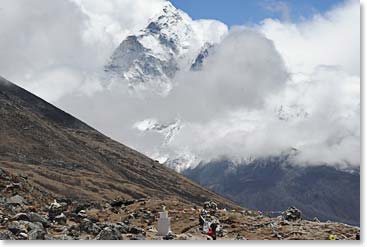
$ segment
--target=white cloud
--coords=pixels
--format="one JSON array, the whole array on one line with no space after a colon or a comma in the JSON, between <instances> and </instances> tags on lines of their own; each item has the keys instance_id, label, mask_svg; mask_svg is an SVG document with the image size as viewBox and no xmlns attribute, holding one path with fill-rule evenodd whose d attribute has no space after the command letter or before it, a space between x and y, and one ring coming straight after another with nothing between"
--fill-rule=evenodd
<instances>
[{"instance_id":1,"label":"white cloud","mask_svg":"<svg viewBox=\"0 0 367 247\"><path fill-rule=\"evenodd\" d=\"M282 59L276 51L271 41L266 39L258 32L243 28L234 28L219 45L214 48L212 55L208 57L202 71L191 73L184 72L178 75L176 79L178 83L177 87L173 89L167 99L175 102L173 111L178 111L181 116L189 121L206 121L213 118L217 115L222 114L230 110L235 110L239 108L253 108L261 107L267 96L280 90L284 86L288 76L284 65ZM190 94L190 101L186 100Z\"/></svg>"},{"instance_id":2,"label":"white cloud","mask_svg":"<svg viewBox=\"0 0 367 247\"><path fill-rule=\"evenodd\" d=\"M85 41L94 44L103 46L104 49L107 44L110 52L118 46L118 45L125 37L138 31L148 23L148 19L153 16L162 9L163 5L167 1L163 0L153 0L149 1L143 0L111 0L107 1L89 0L69 0L76 3L80 8L82 13L88 16L87 26L83 33L83 37Z\"/></svg>"},{"instance_id":3,"label":"white cloud","mask_svg":"<svg viewBox=\"0 0 367 247\"><path fill-rule=\"evenodd\" d=\"M288 85L285 90L278 94L268 98L266 105L260 109L245 109L234 111L204 124L194 123L185 126L182 133L175 140L175 148L186 146L194 147L194 153L200 153L201 157L208 160L225 155L238 159L279 154L291 148L296 148L301 151L296 158L298 163L305 164L318 164L322 163L337 164L342 166L359 165L360 128L359 123L360 114L359 99L359 78L350 76L336 68L319 67L307 80ZM281 106L284 110L283 115L278 114Z\"/></svg>"},{"instance_id":4,"label":"white cloud","mask_svg":"<svg viewBox=\"0 0 367 247\"><path fill-rule=\"evenodd\" d=\"M292 147L301 150L296 157L298 163L307 164L316 164L325 163L343 166L360 166L360 83L359 2L349 1L322 15L315 16L310 20L299 23L281 22L277 20L266 20L256 28L274 42L275 47L284 60L290 75L289 79L277 80L276 72L282 73L282 66L274 66L272 71L265 66L258 70L253 65L249 71L240 62L236 72L235 62L244 58L236 47L244 44L243 40L237 40L231 44L223 42L222 45L229 48L220 59L212 56L213 60L221 65L207 68L198 77L205 82L199 83L193 78L188 79L187 86L192 80L191 91L177 90L191 96L187 109L192 114L196 113L202 121L190 119L172 144L172 150L188 150L204 159L208 160L225 155L235 157L239 159L257 156L276 155ZM263 50L254 48L247 55L252 60L261 59ZM273 79L272 83L262 85L257 79L262 75L268 75ZM215 115L211 115L207 118L205 109L207 102L217 110ZM275 91L261 98L256 90L267 92L273 86L281 91ZM254 45L260 42L251 39L250 35L244 34L245 40ZM264 57L270 60L276 58L277 54L264 52ZM222 88L217 82L224 78L228 81L228 87ZM240 84L248 91L248 96L240 98L241 89ZM246 84L236 83L237 79L257 82ZM201 91L200 88L206 81L210 86ZM256 104L256 100L267 99L265 104ZM288 83L281 87L277 82ZM231 105L234 101L240 103ZM258 64L266 65L263 61ZM244 109L237 109L240 105ZM220 77L223 70L224 76ZM196 95L199 99L195 100Z\"/></svg>"},{"instance_id":5,"label":"white cloud","mask_svg":"<svg viewBox=\"0 0 367 247\"><path fill-rule=\"evenodd\" d=\"M0 22L9 24L0 26L0 56L7 59L0 59L0 74L53 102L112 137L155 158L182 155L192 160L211 159L226 155L241 159L256 156L276 155L292 147L299 149L298 162L312 164L326 162L330 164L360 165L360 64L359 1L349 1L324 14L299 23L294 23L268 19L254 28L239 27L232 29L219 45L214 48L201 72L182 72L177 75L171 94L165 97L145 92L139 95L130 94L125 85L115 85L107 89L102 87L98 73L113 50L126 35L136 32L146 24L149 18L160 9L164 1L126 0L97 1L88 0L58 1L35 0L31 2L23 0L14 1L6 0L0 3L1 13ZM227 33L227 27L220 22L204 20L194 22L194 28L202 31L202 36L223 39L221 33ZM181 121L183 128L169 127L161 131L161 123L176 123Z\"/></svg>"},{"instance_id":6,"label":"white cloud","mask_svg":"<svg viewBox=\"0 0 367 247\"><path fill-rule=\"evenodd\" d=\"M284 58L289 69L294 73L301 72L310 73L319 65L325 65L340 66L342 70L352 75L359 76L360 72L360 8L359 1L347 1L339 6L322 15L314 15L311 20L307 20L299 23L281 22L277 20L269 19L264 20L262 25L258 28L270 39L273 40L276 47Z\"/></svg>"},{"instance_id":7,"label":"white cloud","mask_svg":"<svg viewBox=\"0 0 367 247\"><path fill-rule=\"evenodd\" d=\"M47 100L54 101L73 91L85 91L91 80L91 75L103 70L103 66L113 51L126 35L135 32L146 25L149 17L159 10L165 1L161 0L146 1L142 0L113 0L109 1L75 0L57 0L53 1L43 0L28 1L24 0L2 0L0 4L1 13L0 18L1 25L0 30L0 74L10 80L16 82ZM70 82L64 82L62 78L69 78Z\"/></svg>"}]
</instances>

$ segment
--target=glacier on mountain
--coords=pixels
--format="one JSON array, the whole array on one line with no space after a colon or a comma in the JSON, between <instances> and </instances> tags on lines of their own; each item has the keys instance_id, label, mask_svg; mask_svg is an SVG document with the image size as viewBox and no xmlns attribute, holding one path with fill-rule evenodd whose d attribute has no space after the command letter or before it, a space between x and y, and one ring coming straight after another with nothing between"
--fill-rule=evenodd
<instances>
[{"instance_id":1,"label":"glacier on mountain","mask_svg":"<svg viewBox=\"0 0 367 247\"><path fill-rule=\"evenodd\" d=\"M205 53L209 47L219 42L227 34L228 30L226 25L220 22L211 20L193 20L185 13L175 8L170 2L166 2L162 10L148 21L148 25L137 34L129 36L116 48L105 67L105 71L109 78L110 83L121 82L127 83L129 88L134 90L145 89L151 90L162 95L167 95L172 87L172 80L178 71L185 71L190 70L193 66L196 67L195 63L201 62L199 59L203 60Z\"/></svg>"}]
</instances>

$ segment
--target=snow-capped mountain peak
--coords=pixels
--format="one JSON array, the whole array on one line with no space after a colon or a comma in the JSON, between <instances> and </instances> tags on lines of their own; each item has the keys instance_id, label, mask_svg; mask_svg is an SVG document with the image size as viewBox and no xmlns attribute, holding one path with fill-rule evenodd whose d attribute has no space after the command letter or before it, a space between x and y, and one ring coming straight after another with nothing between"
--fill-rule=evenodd
<instances>
[{"instance_id":1,"label":"snow-capped mountain peak","mask_svg":"<svg viewBox=\"0 0 367 247\"><path fill-rule=\"evenodd\" d=\"M221 23L213 21L193 21L187 14L180 10L175 8L170 2L166 2L161 10L149 20L145 28L141 30L136 34L126 37L115 50L105 68L105 70L110 77L118 81L125 80L131 88L137 89L142 88L152 89L162 94L167 94L171 88L171 82L178 70L189 70L197 57L203 49L203 48L218 42L227 31L227 27ZM205 35L205 28L214 30L212 26L217 27L216 34Z\"/></svg>"}]
</instances>

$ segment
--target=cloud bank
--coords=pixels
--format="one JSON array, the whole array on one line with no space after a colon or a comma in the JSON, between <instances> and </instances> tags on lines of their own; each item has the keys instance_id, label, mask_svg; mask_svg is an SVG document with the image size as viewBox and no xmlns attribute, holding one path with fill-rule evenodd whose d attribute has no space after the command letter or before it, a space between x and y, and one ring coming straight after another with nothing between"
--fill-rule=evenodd
<instances>
[{"instance_id":1,"label":"cloud bank","mask_svg":"<svg viewBox=\"0 0 367 247\"><path fill-rule=\"evenodd\" d=\"M203 160L209 160L224 156L228 156L238 160L262 156L277 155L291 148L297 148L296 162L302 164L318 164L323 163L342 166L360 166L360 50L359 1L348 1L323 14L317 14L311 19L296 23L271 19L250 27L232 27L226 37L212 49L200 72L182 71L175 77L171 93L164 97L151 92L131 93L125 84L117 84L106 89L100 81L99 72L112 52L123 38L145 26L147 22L164 4L164 0L146 1L141 0L107 1L76 0L70 1L38 1L1 1L0 8L5 14L0 15L0 22L9 24L0 27L0 56L5 59L0 59L0 74L47 99L85 121L106 134L151 156L162 161L182 157L183 166L189 166ZM196 28L205 28L206 35L211 35L213 21L207 20L196 21Z\"/></svg>"},{"instance_id":2,"label":"cloud bank","mask_svg":"<svg viewBox=\"0 0 367 247\"><path fill-rule=\"evenodd\" d=\"M101 88L94 82L112 52L126 36L138 31L146 25L149 18L163 6L165 0L122 0L100 1L78 0L57 0L53 1L43 0L28 1L24 0L2 0L0 4L0 69L1 75L17 83L47 100L55 102L64 95L77 92L83 94L87 91L91 93Z\"/></svg>"}]
</instances>

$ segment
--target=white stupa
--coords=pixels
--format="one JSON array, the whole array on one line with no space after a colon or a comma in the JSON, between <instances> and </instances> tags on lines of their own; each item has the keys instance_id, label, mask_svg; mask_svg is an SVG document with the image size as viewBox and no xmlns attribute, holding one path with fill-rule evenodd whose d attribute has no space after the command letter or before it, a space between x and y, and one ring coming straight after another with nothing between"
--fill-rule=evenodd
<instances>
[{"instance_id":1,"label":"white stupa","mask_svg":"<svg viewBox=\"0 0 367 247\"><path fill-rule=\"evenodd\" d=\"M168 217L168 213L165 209L165 207L163 207L163 212L159 212L160 216L158 220L158 231L157 235L160 236L166 236L170 231L170 218Z\"/></svg>"}]
</instances>

